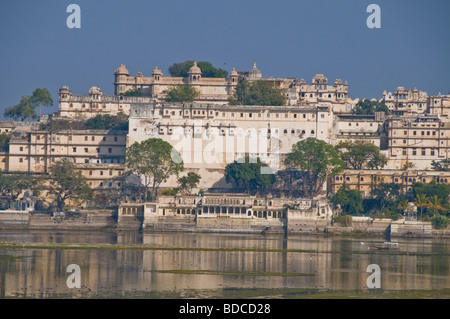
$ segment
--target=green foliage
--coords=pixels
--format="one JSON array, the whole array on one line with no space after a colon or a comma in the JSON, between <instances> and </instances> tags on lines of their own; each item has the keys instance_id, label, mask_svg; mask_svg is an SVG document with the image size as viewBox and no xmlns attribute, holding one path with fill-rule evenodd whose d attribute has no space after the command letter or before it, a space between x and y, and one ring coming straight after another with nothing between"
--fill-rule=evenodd
<instances>
[{"instance_id":1,"label":"green foliage","mask_svg":"<svg viewBox=\"0 0 450 319\"><path fill-rule=\"evenodd\" d=\"M89 186L86 179L82 174L80 170L77 170L74 164L64 159L53 164L49 169L51 181L50 182L49 193L55 195L56 206L59 212L64 211L67 200L78 201L82 201L91 200L93 197L93 191Z\"/></svg>"},{"instance_id":2,"label":"green foliage","mask_svg":"<svg viewBox=\"0 0 450 319\"><path fill-rule=\"evenodd\" d=\"M310 137L293 145L291 153L287 154L285 163L288 167L296 169L304 173L303 187L307 195L313 197L321 188L327 177L328 176L334 176L343 170L345 166L336 149L332 146L321 140Z\"/></svg>"},{"instance_id":3,"label":"green foliage","mask_svg":"<svg viewBox=\"0 0 450 319\"><path fill-rule=\"evenodd\" d=\"M199 182L200 182L201 176L193 172L189 172L186 176L181 177L178 179L179 187L180 190L184 190L189 194L191 194L192 190L192 189L196 188Z\"/></svg>"},{"instance_id":4,"label":"green foliage","mask_svg":"<svg viewBox=\"0 0 450 319\"><path fill-rule=\"evenodd\" d=\"M432 217L431 222L432 220L432 224L435 229L443 229L447 228L450 223L450 219L448 217L440 215L435 215L437 216Z\"/></svg>"},{"instance_id":5,"label":"green foliage","mask_svg":"<svg viewBox=\"0 0 450 319\"><path fill-rule=\"evenodd\" d=\"M380 149L372 143L358 140L354 142L350 141L344 142L340 142L336 147L342 159L346 164L347 168L360 170L363 169L381 169L387 164L387 159L384 155L380 153Z\"/></svg>"},{"instance_id":6,"label":"green foliage","mask_svg":"<svg viewBox=\"0 0 450 319\"><path fill-rule=\"evenodd\" d=\"M126 166L128 172L142 177L140 181L144 188L144 198L146 198L150 195L151 199L155 199L157 195L157 191L161 183L165 181L172 175L177 175L184 170L184 165L180 155L169 143L158 138L151 138L141 142L136 142L127 148L126 153ZM151 187L151 194L148 193L148 188Z\"/></svg>"},{"instance_id":7,"label":"green foliage","mask_svg":"<svg viewBox=\"0 0 450 319\"><path fill-rule=\"evenodd\" d=\"M360 214L364 211L363 204L363 198L362 194L359 190L351 189L345 184L330 198L330 202L334 208L340 207L343 214L356 215Z\"/></svg>"},{"instance_id":8,"label":"green foliage","mask_svg":"<svg viewBox=\"0 0 450 319\"><path fill-rule=\"evenodd\" d=\"M374 200L367 202L373 205L368 205L370 209L375 209L379 211L383 211L388 209L393 210L397 210L398 208L397 202L400 195L401 185L394 183L381 183L377 184L373 184L370 194Z\"/></svg>"},{"instance_id":9,"label":"green foliage","mask_svg":"<svg viewBox=\"0 0 450 319\"><path fill-rule=\"evenodd\" d=\"M247 157L244 159L228 164L225 169L225 177L227 182L231 182L236 187L243 187L247 193L252 194L265 191L266 189L274 184L275 178L274 174L262 174L261 172L262 168L268 168L268 164L264 163L258 157L256 161Z\"/></svg>"},{"instance_id":10,"label":"green foliage","mask_svg":"<svg viewBox=\"0 0 450 319\"><path fill-rule=\"evenodd\" d=\"M7 197L10 205L16 201L21 193L26 190L30 188L33 192L37 192L40 190L41 184L39 180L34 178L31 174L25 173L12 173L8 174L0 174L0 191L2 195Z\"/></svg>"},{"instance_id":11,"label":"green foliage","mask_svg":"<svg viewBox=\"0 0 450 319\"><path fill-rule=\"evenodd\" d=\"M10 138L11 137L10 134L5 133L1 133L0 136L0 152L9 152L9 148Z\"/></svg>"},{"instance_id":12,"label":"green foliage","mask_svg":"<svg viewBox=\"0 0 450 319\"><path fill-rule=\"evenodd\" d=\"M211 78L225 78L228 76L228 72L220 68L216 68L209 62L202 61L197 63L197 66L201 69L202 73L202 77ZM194 61L184 61L186 62L176 63L172 64L168 69L171 76L174 77L187 77L189 69L194 65Z\"/></svg>"},{"instance_id":13,"label":"green foliage","mask_svg":"<svg viewBox=\"0 0 450 319\"><path fill-rule=\"evenodd\" d=\"M361 115L372 115L376 112L383 112L386 114L390 113L388 108L384 103L384 102L371 101L367 99L364 99L359 101L356 105L354 109L352 109L352 114Z\"/></svg>"},{"instance_id":14,"label":"green foliage","mask_svg":"<svg viewBox=\"0 0 450 319\"><path fill-rule=\"evenodd\" d=\"M351 227L352 225L353 218L349 215L340 215L333 218L334 223L337 223L344 227Z\"/></svg>"},{"instance_id":15,"label":"green foliage","mask_svg":"<svg viewBox=\"0 0 450 319\"><path fill-rule=\"evenodd\" d=\"M169 102L178 102L185 103L192 102L200 96L200 92L198 90L191 86L187 85L179 85L169 89L167 92L167 96L166 101Z\"/></svg>"},{"instance_id":16,"label":"green foliage","mask_svg":"<svg viewBox=\"0 0 450 319\"><path fill-rule=\"evenodd\" d=\"M177 192L178 194L178 189L176 188L171 188L173 189L168 189L163 191L162 194L162 195L169 196L176 196Z\"/></svg>"},{"instance_id":17,"label":"green foliage","mask_svg":"<svg viewBox=\"0 0 450 319\"><path fill-rule=\"evenodd\" d=\"M272 82L264 81L252 81L252 82L244 80L239 83L236 87L232 97L229 98L229 105L257 105L280 106L285 105L287 100L285 96L283 91L275 86Z\"/></svg>"},{"instance_id":18,"label":"green foliage","mask_svg":"<svg viewBox=\"0 0 450 319\"><path fill-rule=\"evenodd\" d=\"M53 101L50 93L47 89L43 89L37 88L32 94L31 96L23 96L19 104L5 109L4 114L4 118L10 118L14 120L18 120L23 121L27 119L32 120L36 120L38 117L36 112L36 108L42 106L49 106L53 105Z\"/></svg>"},{"instance_id":19,"label":"green foliage","mask_svg":"<svg viewBox=\"0 0 450 319\"><path fill-rule=\"evenodd\" d=\"M448 197L450 194L450 186L449 186L445 184L440 184L436 183L434 180L428 183L414 183L412 184L412 188L414 196L416 196L419 194L423 194L427 196L429 198L431 198L436 195L442 202L445 205L448 201Z\"/></svg>"},{"instance_id":20,"label":"green foliage","mask_svg":"<svg viewBox=\"0 0 450 319\"><path fill-rule=\"evenodd\" d=\"M139 97L142 96L142 92L138 89L131 89L133 90L129 90L124 93L120 93L119 95L124 96Z\"/></svg>"},{"instance_id":21,"label":"green foliage","mask_svg":"<svg viewBox=\"0 0 450 319\"><path fill-rule=\"evenodd\" d=\"M99 114L92 118L88 119L85 123L85 129L104 130L124 130L128 131L128 116L121 112L117 115Z\"/></svg>"},{"instance_id":22,"label":"green foliage","mask_svg":"<svg viewBox=\"0 0 450 319\"><path fill-rule=\"evenodd\" d=\"M450 171L450 159L445 159L438 161L432 160L431 165L433 170L438 171Z\"/></svg>"}]
</instances>

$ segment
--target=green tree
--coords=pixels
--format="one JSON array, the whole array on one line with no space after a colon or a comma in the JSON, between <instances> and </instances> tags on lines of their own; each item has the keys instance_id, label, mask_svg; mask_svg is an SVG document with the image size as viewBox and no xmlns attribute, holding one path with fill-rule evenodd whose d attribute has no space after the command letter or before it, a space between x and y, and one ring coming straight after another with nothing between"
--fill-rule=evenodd
<instances>
[{"instance_id":1,"label":"green tree","mask_svg":"<svg viewBox=\"0 0 450 319\"><path fill-rule=\"evenodd\" d=\"M68 200L75 201L87 201L93 199L93 192L87 182L86 178L82 175L81 171L77 169L75 165L64 158L63 160L57 162L49 168L50 176L50 180L49 193L55 196L55 200L57 209L61 213L64 209Z\"/></svg>"},{"instance_id":2,"label":"green tree","mask_svg":"<svg viewBox=\"0 0 450 319\"><path fill-rule=\"evenodd\" d=\"M142 92L138 89L133 89L129 90L124 93L120 93L119 95L124 96L139 97L142 96Z\"/></svg>"},{"instance_id":3,"label":"green tree","mask_svg":"<svg viewBox=\"0 0 450 319\"><path fill-rule=\"evenodd\" d=\"M166 101L169 102L179 102L183 103L192 102L200 96L200 92L198 90L191 86L187 85L179 85L169 89L167 92L167 96Z\"/></svg>"},{"instance_id":4,"label":"green tree","mask_svg":"<svg viewBox=\"0 0 450 319\"><path fill-rule=\"evenodd\" d=\"M384 155L380 153L380 149L372 143L358 140L354 142L350 141L344 142L340 142L336 147L342 159L346 164L347 168L360 170L363 169L382 169L386 165L387 159Z\"/></svg>"},{"instance_id":5,"label":"green tree","mask_svg":"<svg viewBox=\"0 0 450 319\"><path fill-rule=\"evenodd\" d=\"M202 61L197 63L197 66L201 69L202 73L202 77L211 78L225 78L228 76L228 72L220 68L216 68L209 62ZM184 61L184 62L172 64L168 69L171 76L174 77L187 77L189 69L194 65L194 61Z\"/></svg>"},{"instance_id":6,"label":"green tree","mask_svg":"<svg viewBox=\"0 0 450 319\"><path fill-rule=\"evenodd\" d=\"M372 101L368 99L364 99L359 101L358 102L353 110L352 108L352 114L361 115L372 115L376 112L383 112L386 114L390 113L388 107L383 103L385 102Z\"/></svg>"},{"instance_id":7,"label":"green tree","mask_svg":"<svg viewBox=\"0 0 450 319\"><path fill-rule=\"evenodd\" d=\"M84 125L85 129L102 130L124 130L128 131L128 116L121 112L118 115L98 114L94 117L87 120Z\"/></svg>"},{"instance_id":8,"label":"green tree","mask_svg":"<svg viewBox=\"0 0 450 319\"><path fill-rule=\"evenodd\" d=\"M287 99L282 90L278 88L271 82L261 80L257 81L247 81L245 80L238 83L232 96L228 100L230 105L257 105L280 106L285 105Z\"/></svg>"},{"instance_id":9,"label":"green tree","mask_svg":"<svg viewBox=\"0 0 450 319\"><path fill-rule=\"evenodd\" d=\"M383 211L388 207L395 203L400 196L400 185L395 183L380 183L378 184L371 184L371 190L370 194L375 200L375 205L379 210Z\"/></svg>"},{"instance_id":10,"label":"green tree","mask_svg":"<svg viewBox=\"0 0 450 319\"><path fill-rule=\"evenodd\" d=\"M427 183L412 183L413 195L417 197L417 194L425 194L430 200L433 196L437 196L444 205L448 202L448 198L450 194L450 186L449 186L445 184L439 184L435 182L437 181L432 180L431 182Z\"/></svg>"},{"instance_id":11,"label":"green tree","mask_svg":"<svg viewBox=\"0 0 450 319\"><path fill-rule=\"evenodd\" d=\"M243 187L248 194L254 194L258 192L263 192L274 184L275 180L275 174L265 174L261 171L270 167L258 158L256 160L246 157L245 159L236 161L227 165L225 169L225 177L227 182L232 184L236 187Z\"/></svg>"},{"instance_id":12,"label":"green tree","mask_svg":"<svg viewBox=\"0 0 450 319\"><path fill-rule=\"evenodd\" d=\"M4 114L4 118L11 118L14 120L18 120L23 121L27 119L32 120L36 120L38 117L36 111L37 107L45 106L49 106L53 105L53 101L50 93L46 88L42 89L38 87L32 94L31 96L23 96L19 104L5 109Z\"/></svg>"},{"instance_id":13,"label":"green tree","mask_svg":"<svg viewBox=\"0 0 450 319\"><path fill-rule=\"evenodd\" d=\"M450 171L450 159L445 159L438 161L432 160L431 165L433 170L438 171Z\"/></svg>"},{"instance_id":14,"label":"green tree","mask_svg":"<svg viewBox=\"0 0 450 319\"><path fill-rule=\"evenodd\" d=\"M126 167L128 172L140 176L140 184L144 187L144 198L148 199L148 189L151 188L150 196L153 201L156 198L158 189L161 183L166 181L171 175L177 175L184 170L184 165L180 155L169 143L158 138L151 138L141 142L136 142L127 148L125 158L126 156Z\"/></svg>"},{"instance_id":15,"label":"green tree","mask_svg":"<svg viewBox=\"0 0 450 319\"><path fill-rule=\"evenodd\" d=\"M38 179L34 179L31 174L26 173L12 172L14 173L4 174L2 173L0 176L0 191L3 195L7 197L10 206L19 199L18 198L22 192L28 189L35 191L39 189L40 184Z\"/></svg>"},{"instance_id":16,"label":"green tree","mask_svg":"<svg viewBox=\"0 0 450 319\"><path fill-rule=\"evenodd\" d=\"M356 215L360 214L364 211L363 204L363 198L362 194L359 190L351 189L345 184L330 198L330 202L334 208L340 207L343 214Z\"/></svg>"},{"instance_id":17,"label":"green tree","mask_svg":"<svg viewBox=\"0 0 450 319\"><path fill-rule=\"evenodd\" d=\"M285 161L285 163L288 167L297 169L304 173L304 178L303 187L307 195L313 197L321 188L327 177L328 176L334 176L345 168L345 164L341 159L336 149L332 146L324 141L310 137L293 145L291 153L287 154Z\"/></svg>"},{"instance_id":18,"label":"green tree","mask_svg":"<svg viewBox=\"0 0 450 319\"><path fill-rule=\"evenodd\" d=\"M179 187L180 190L184 190L189 194L191 194L192 190L192 189L196 188L201 179L201 176L193 172L188 172L187 176L183 176L178 179Z\"/></svg>"},{"instance_id":19,"label":"green tree","mask_svg":"<svg viewBox=\"0 0 450 319\"><path fill-rule=\"evenodd\" d=\"M416 194L415 200L414 203L420 210L421 215L421 219L423 216L423 209L429 206L429 200L426 194Z\"/></svg>"},{"instance_id":20,"label":"green tree","mask_svg":"<svg viewBox=\"0 0 450 319\"><path fill-rule=\"evenodd\" d=\"M5 133L1 133L0 136L0 152L9 152L9 148L10 138L11 137L10 134Z\"/></svg>"},{"instance_id":21,"label":"green tree","mask_svg":"<svg viewBox=\"0 0 450 319\"><path fill-rule=\"evenodd\" d=\"M429 209L433 215L434 216L439 215L441 211L444 211L445 209L442 204L442 199L437 196L438 195L433 195L433 196L429 198Z\"/></svg>"}]
</instances>

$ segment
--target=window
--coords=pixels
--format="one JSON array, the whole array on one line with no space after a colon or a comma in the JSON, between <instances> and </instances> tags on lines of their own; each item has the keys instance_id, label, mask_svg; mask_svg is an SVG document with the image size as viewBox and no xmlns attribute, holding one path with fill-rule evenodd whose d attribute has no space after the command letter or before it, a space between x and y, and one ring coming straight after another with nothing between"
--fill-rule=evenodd
<instances>
[{"instance_id":1,"label":"window","mask_svg":"<svg viewBox=\"0 0 450 319\"><path fill-rule=\"evenodd\" d=\"M240 116L241 118L245 116L244 115L243 113L240 113Z\"/></svg>"},{"instance_id":2,"label":"window","mask_svg":"<svg viewBox=\"0 0 450 319\"><path fill-rule=\"evenodd\" d=\"M106 141L106 136L104 136L103 139L103 141Z\"/></svg>"},{"instance_id":3,"label":"window","mask_svg":"<svg viewBox=\"0 0 450 319\"><path fill-rule=\"evenodd\" d=\"M114 175L113 174L112 170L110 170L109 173L110 176Z\"/></svg>"},{"instance_id":4,"label":"window","mask_svg":"<svg viewBox=\"0 0 450 319\"><path fill-rule=\"evenodd\" d=\"M413 149L412 154L413 155L417 155L417 153L416 149Z\"/></svg>"},{"instance_id":5,"label":"window","mask_svg":"<svg viewBox=\"0 0 450 319\"><path fill-rule=\"evenodd\" d=\"M108 153L112 153L112 148L108 148Z\"/></svg>"},{"instance_id":6,"label":"window","mask_svg":"<svg viewBox=\"0 0 450 319\"><path fill-rule=\"evenodd\" d=\"M71 141L72 141L72 136L68 136L68 140Z\"/></svg>"},{"instance_id":7,"label":"window","mask_svg":"<svg viewBox=\"0 0 450 319\"><path fill-rule=\"evenodd\" d=\"M73 152L76 152L77 150L77 148L75 147L73 147Z\"/></svg>"},{"instance_id":8,"label":"window","mask_svg":"<svg viewBox=\"0 0 450 319\"><path fill-rule=\"evenodd\" d=\"M93 141L95 141L95 137L93 135L91 139Z\"/></svg>"},{"instance_id":9,"label":"window","mask_svg":"<svg viewBox=\"0 0 450 319\"><path fill-rule=\"evenodd\" d=\"M103 175L103 171L100 171L100 175Z\"/></svg>"},{"instance_id":10,"label":"window","mask_svg":"<svg viewBox=\"0 0 450 319\"><path fill-rule=\"evenodd\" d=\"M92 170L90 170L89 173L90 176L94 175L93 174Z\"/></svg>"},{"instance_id":11,"label":"window","mask_svg":"<svg viewBox=\"0 0 450 319\"><path fill-rule=\"evenodd\" d=\"M426 155L426 149L422 149L422 155Z\"/></svg>"},{"instance_id":12,"label":"window","mask_svg":"<svg viewBox=\"0 0 450 319\"><path fill-rule=\"evenodd\" d=\"M19 158L19 162L22 163L23 162L23 158Z\"/></svg>"},{"instance_id":13,"label":"window","mask_svg":"<svg viewBox=\"0 0 450 319\"><path fill-rule=\"evenodd\" d=\"M23 151L23 147L20 147L20 151Z\"/></svg>"},{"instance_id":14,"label":"window","mask_svg":"<svg viewBox=\"0 0 450 319\"><path fill-rule=\"evenodd\" d=\"M115 143L116 142L118 141L118 137L116 135L114 138Z\"/></svg>"},{"instance_id":15,"label":"window","mask_svg":"<svg viewBox=\"0 0 450 319\"><path fill-rule=\"evenodd\" d=\"M303 114L303 118L306 118L306 114Z\"/></svg>"},{"instance_id":16,"label":"window","mask_svg":"<svg viewBox=\"0 0 450 319\"><path fill-rule=\"evenodd\" d=\"M88 136L85 136L85 141L88 141ZM70 136L69 139L71 138Z\"/></svg>"}]
</instances>

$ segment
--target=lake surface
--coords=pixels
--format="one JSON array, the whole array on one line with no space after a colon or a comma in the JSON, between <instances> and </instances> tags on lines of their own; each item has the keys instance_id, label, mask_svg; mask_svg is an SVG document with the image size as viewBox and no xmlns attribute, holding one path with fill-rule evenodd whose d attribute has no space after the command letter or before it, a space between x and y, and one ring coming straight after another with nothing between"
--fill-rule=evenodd
<instances>
[{"instance_id":1,"label":"lake surface","mask_svg":"<svg viewBox=\"0 0 450 319\"><path fill-rule=\"evenodd\" d=\"M319 298L323 297L402 298L450 298L450 239L421 239L399 240L400 249L395 251L375 250L372 245L384 239L355 239L339 237L263 235L239 234L109 232L59 231L34 231L0 230L0 298L269 298ZM372 272L367 272L367 267L374 264L379 266L381 288L369 288L367 281ZM73 273L66 271L71 264L79 265L80 288L68 288L67 279Z\"/></svg>"}]
</instances>

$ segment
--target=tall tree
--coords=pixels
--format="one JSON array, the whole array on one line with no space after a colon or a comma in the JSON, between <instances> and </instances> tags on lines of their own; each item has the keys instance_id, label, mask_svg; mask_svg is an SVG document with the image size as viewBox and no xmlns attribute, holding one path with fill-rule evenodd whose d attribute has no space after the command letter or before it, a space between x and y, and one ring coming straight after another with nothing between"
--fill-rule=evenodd
<instances>
[{"instance_id":1,"label":"tall tree","mask_svg":"<svg viewBox=\"0 0 450 319\"><path fill-rule=\"evenodd\" d=\"M1 133L0 136L0 152L9 152L9 146L11 135L7 133Z\"/></svg>"},{"instance_id":2,"label":"tall tree","mask_svg":"<svg viewBox=\"0 0 450 319\"><path fill-rule=\"evenodd\" d=\"M304 188L307 195L313 197L321 188L327 177L328 176L334 176L345 168L345 164L341 159L336 149L332 146L324 141L311 137L298 142L292 146L292 151L287 156L284 163L289 167L298 169L300 171L305 173L304 180Z\"/></svg>"},{"instance_id":3,"label":"tall tree","mask_svg":"<svg viewBox=\"0 0 450 319\"><path fill-rule=\"evenodd\" d=\"M421 219L423 216L423 210L424 208L429 206L429 200L426 194L416 194L415 200L414 203L419 209L420 207Z\"/></svg>"},{"instance_id":4,"label":"tall tree","mask_svg":"<svg viewBox=\"0 0 450 319\"><path fill-rule=\"evenodd\" d=\"M350 141L340 142L336 147L342 159L346 164L347 168L360 170L363 169L381 169L387 164L387 159L384 155L380 153L380 149L372 143L358 140L354 142Z\"/></svg>"},{"instance_id":5,"label":"tall tree","mask_svg":"<svg viewBox=\"0 0 450 319\"><path fill-rule=\"evenodd\" d=\"M200 92L198 90L191 86L187 85L179 85L169 89L167 92L167 96L166 101L169 102L176 102L185 103L192 102L200 96Z\"/></svg>"},{"instance_id":6,"label":"tall tree","mask_svg":"<svg viewBox=\"0 0 450 319\"><path fill-rule=\"evenodd\" d=\"M19 104L5 109L4 114L5 118L11 118L14 120L18 120L23 121L27 119L34 120L38 118L36 111L37 107L45 106L49 106L53 105L53 101L50 93L46 88L42 89L38 87L32 94L31 96L23 96Z\"/></svg>"},{"instance_id":7,"label":"tall tree","mask_svg":"<svg viewBox=\"0 0 450 319\"><path fill-rule=\"evenodd\" d=\"M363 204L363 200L362 193L358 190L354 189L350 189L345 183L330 199L330 203L332 204L334 208L340 207L342 209L342 213L352 215L356 215L361 213L364 211Z\"/></svg>"},{"instance_id":8,"label":"tall tree","mask_svg":"<svg viewBox=\"0 0 450 319\"><path fill-rule=\"evenodd\" d=\"M371 115L375 113L376 112L383 112L386 114L390 113L388 107L383 103L385 102L372 101L368 99L364 99L359 101L358 102L353 110L352 108L352 114L361 115Z\"/></svg>"},{"instance_id":9,"label":"tall tree","mask_svg":"<svg viewBox=\"0 0 450 319\"><path fill-rule=\"evenodd\" d=\"M148 189L151 188L151 199L154 200L157 196L157 191L161 183L165 181L172 175L177 175L184 170L184 165L180 155L169 143L158 138L151 138L141 142L136 142L126 149L126 167L128 172L140 176L141 185L144 186L144 198L147 199L148 195Z\"/></svg>"},{"instance_id":10,"label":"tall tree","mask_svg":"<svg viewBox=\"0 0 450 319\"><path fill-rule=\"evenodd\" d=\"M255 105L276 106L280 106L285 105L287 99L282 90L278 88L271 82L261 80L257 81L247 81L245 80L238 83L232 96L228 100L230 105Z\"/></svg>"},{"instance_id":11,"label":"tall tree","mask_svg":"<svg viewBox=\"0 0 450 319\"><path fill-rule=\"evenodd\" d=\"M254 194L258 192L262 192L273 185L275 181L275 174L263 174L261 169L269 166L260 160L260 158L257 158L256 161L252 160L248 157L243 160L235 161L227 165L225 169L225 177L227 182L231 182L235 187L243 187L248 194Z\"/></svg>"},{"instance_id":12,"label":"tall tree","mask_svg":"<svg viewBox=\"0 0 450 319\"><path fill-rule=\"evenodd\" d=\"M8 200L10 206L15 202L23 191L30 189L35 192L39 190L40 182L38 179L33 178L33 176L27 173L20 173L16 173L4 174L0 174L0 192L6 196Z\"/></svg>"},{"instance_id":13,"label":"tall tree","mask_svg":"<svg viewBox=\"0 0 450 319\"><path fill-rule=\"evenodd\" d=\"M128 117L125 113L121 112L116 115L102 114L98 114L94 117L87 120L84 124L85 129L111 130L124 130L128 131Z\"/></svg>"},{"instance_id":14,"label":"tall tree","mask_svg":"<svg viewBox=\"0 0 450 319\"><path fill-rule=\"evenodd\" d=\"M64 159L57 162L50 167L50 182L49 193L55 196L56 206L59 212L63 212L68 200L77 201L81 202L93 199L93 192L87 182L86 178L82 175L81 171L76 168L74 164L65 159Z\"/></svg>"}]
</instances>

